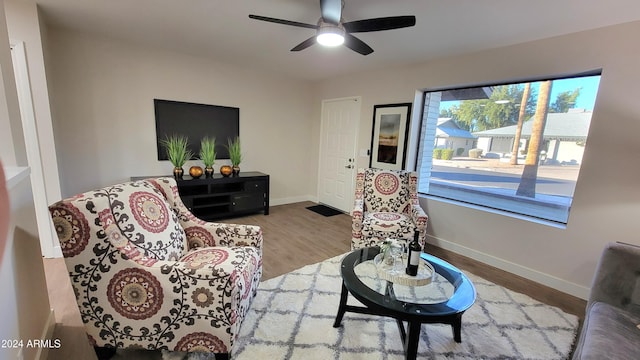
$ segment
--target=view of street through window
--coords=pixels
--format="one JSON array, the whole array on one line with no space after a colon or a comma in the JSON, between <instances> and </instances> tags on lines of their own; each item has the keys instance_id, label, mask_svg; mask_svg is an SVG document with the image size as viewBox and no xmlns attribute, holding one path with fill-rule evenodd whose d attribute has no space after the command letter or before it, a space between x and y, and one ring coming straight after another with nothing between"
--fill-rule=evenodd
<instances>
[{"instance_id":1,"label":"view of street through window","mask_svg":"<svg viewBox=\"0 0 640 360\"><path fill-rule=\"evenodd\" d=\"M538 220L548 220L559 225L567 223L585 149L587 145L589 128L592 119L600 77L599 72L579 76L518 83L490 85L429 91L424 93L423 120L418 172L420 176L418 191L422 194L466 205L480 206L490 211L502 211L507 214L521 215Z\"/></svg>"},{"instance_id":2,"label":"view of street through window","mask_svg":"<svg viewBox=\"0 0 640 360\"><path fill-rule=\"evenodd\" d=\"M523 164L513 165L499 159L476 159L464 157L455 157L450 160L433 159L432 179L465 185L489 188L496 187L517 190L524 166ZM541 194L572 197L580 167L576 165L539 165L538 172L537 192Z\"/></svg>"}]
</instances>

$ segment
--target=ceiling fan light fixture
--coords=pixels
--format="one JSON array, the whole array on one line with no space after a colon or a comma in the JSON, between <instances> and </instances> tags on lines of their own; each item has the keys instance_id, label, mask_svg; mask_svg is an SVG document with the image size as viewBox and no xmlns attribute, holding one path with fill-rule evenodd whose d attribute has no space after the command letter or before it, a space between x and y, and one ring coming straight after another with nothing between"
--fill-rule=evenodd
<instances>
[{"instance_id":1,"label":"ceiling fan light fixture","mask_svg":"<svg viewBox=\"0 0 640 360\"><path fill-rule=\"evenodd\" d=\"M344 44L344 38L345 32L344 28L340 25L330 24L326 23L322 23L319 28L316 38L317 42L323 46L332 47L338 46Z\"/></svg>"}]
</instances>

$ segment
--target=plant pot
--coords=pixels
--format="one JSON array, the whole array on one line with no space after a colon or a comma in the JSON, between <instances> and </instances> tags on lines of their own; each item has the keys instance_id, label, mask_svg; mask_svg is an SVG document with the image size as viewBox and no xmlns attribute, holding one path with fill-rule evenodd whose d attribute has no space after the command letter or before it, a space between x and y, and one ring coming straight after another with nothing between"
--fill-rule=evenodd
<instances>
[{"instance_id":1,"label":"plant pot","mask_svg":"<svg viewBox=\"0 0 640 360\"><path fill-rule=\"evenodd\" d=\"M179 167L174 167L173 174L175 179L181 179L183 176L184 172L183 168Z\"/></svg>"},{"instance_id":2,"label":"plant pot","mask_svg":"<svg viewBox=\"0 0 640 360\"><path fill-rule=\"evenodd\" d=\"M231 175L233 170L231 166L227 165L224 165L220 167L220 172L223 176L227 177Z\"/></svg>"},{"instance_id":3,"label":"plant pot","mask_svg":"<svg viewBox=\"0 0 640 360\"><path fill-rule=\"evenodd\" d=\"M189 172L190 176L194 179L196 179L200 178L203 174L203 169L199 166L192 166L191 168L190 166Z\"/></svg>"},{"instance_id":4,"label":"plant pot","mask_svg":"<svg viewBox=\"0 0 640 360\"><path fill-rule=\"evenodd\" d=\"M233 176L238 176L238 175L240 172L240 167L236 165L232 167L232 172Z\"/></svg>"},{"instance_id":5,"label":"plant pot","mask_svg":"<svg viewBox=\"0 0 640 360\"><path fill-rule=\"evenodd\" d=\"M205 167L204 171L205 175L206 178L210 178L212 177L214 173L214 169L210 166L206 167Z\"/></svg>"}]
</instances>

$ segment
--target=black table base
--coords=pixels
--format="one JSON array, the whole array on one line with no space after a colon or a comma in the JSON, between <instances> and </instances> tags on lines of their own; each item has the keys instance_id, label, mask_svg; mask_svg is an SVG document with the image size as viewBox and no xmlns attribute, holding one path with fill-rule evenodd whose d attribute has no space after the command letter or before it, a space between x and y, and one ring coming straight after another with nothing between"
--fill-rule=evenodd
<instances>
[{"instance_id":1,"label":"black table base","mask_svg":"<svg viewBox=\"0 0 640 360\"><path fill-rule=\"evenodd\" d=\"M406 360L414 360L417 356L418 346L422 324L447 324L452 327L453 337L457 343L461 343L462 314L474 303L476 296L475 288L468 278L458 269L443 260L428 254L422 253L421 258L432 265L436 273L454 286L454 292L449 298L437 303L415 303L398 300L395 293L393 283L386 281L384 292L377 292L363 283L356 274L354 269L360 263L371 260L380 252L378 247L357 249L344 257L341 266L342 286L339 307L333 326L339 328L346 312L388 317L395 319L401 336ZM365 306L346 305L349 294Z\"/></svg>"},{"instance_id":2,"label":"black table base","mask_svg":"<svg viewBox=\"0 0 640 360\"><path fill-rule=\"evenodd\" d=\"M427 315L413 316L400 316L381 307L366 307L347 305L347 301L349 292L343 281L340 300L338 311L333 326L335 328L340 327L345 313L348 312L394 318L396 320L402 341L405 354L405 359L410 360L416 359L421 328L421 324L431 323L446 324L451 325L454 339L457 343L461 343L461 337L462 313L459 313L446 316L431 316ZM392 287L392 283L388 282L387 287L387 293ZM408 322L405 330L405 322Z\"/></svg>"}]
</instances>

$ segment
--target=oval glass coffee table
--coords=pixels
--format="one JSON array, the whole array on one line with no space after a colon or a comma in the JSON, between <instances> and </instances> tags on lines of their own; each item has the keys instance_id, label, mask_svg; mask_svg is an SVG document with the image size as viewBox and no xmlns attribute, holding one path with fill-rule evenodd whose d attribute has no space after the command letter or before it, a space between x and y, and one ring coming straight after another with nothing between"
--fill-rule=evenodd
<instances>
[{"instance_id":1,"label":"oval glass coffee table","mask_svg":"<svg viewBox=\"0 0 640 360\"><path fill-rule=\"evenodd\" d=\"M435 271L431 284L419 286L406 286L392 283L379 277L377 267L373 260L380 251L378 247L369 247L356 250L346 255L341 264L342 288L340 303L334 326L340 327L345 312L349 312L390 317L396 319L404 347L405 359L415 359L417 355L419 335L422 323L437 323L448 324L452 326L454 341L461 342L462 314L475 303L476 292L472 283L460 270L443 260L425 253L421 254L421 261L428 261ZM347 305L348 293L360 301L364 306ZM403 322L407 322L406 330Z\"/></svg>"}]
</instances>

